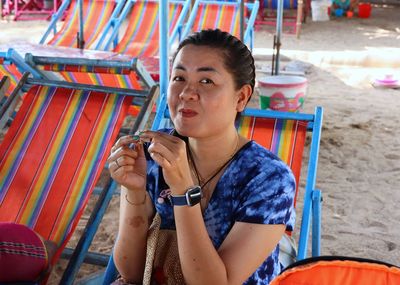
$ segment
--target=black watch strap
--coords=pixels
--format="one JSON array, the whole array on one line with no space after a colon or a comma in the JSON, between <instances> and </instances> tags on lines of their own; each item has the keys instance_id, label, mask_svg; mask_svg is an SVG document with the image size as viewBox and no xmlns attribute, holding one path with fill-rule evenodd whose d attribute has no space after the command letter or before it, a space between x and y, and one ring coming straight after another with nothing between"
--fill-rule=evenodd
<instances>
[{"instance_id":1,"label":"black watch strap","mask_svg":"<svg viewBox=\"0 0 400 285\"><path fill-rule=\"evenodd\" d=\"M191 187L186 191L185 195L174 195L176 196L170 195L170 199L171 203L173 206L193 206L197 204L201 201L202 194L201 187L196 185L196 186Z\"/></svg>"}]
</instances>

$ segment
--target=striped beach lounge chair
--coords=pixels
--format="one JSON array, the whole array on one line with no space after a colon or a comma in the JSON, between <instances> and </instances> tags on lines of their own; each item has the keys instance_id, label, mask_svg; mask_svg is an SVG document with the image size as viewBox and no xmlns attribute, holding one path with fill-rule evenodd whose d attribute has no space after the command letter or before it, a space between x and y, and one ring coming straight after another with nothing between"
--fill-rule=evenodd
<instances>
[{"instance_id":1,"label":"striped beach lounge chair","mask_svg":"<svg viewBox=\"0 0 400 285\"><path fill-rule=\"evenodd\" d=\"M316 189L316 185L318 158L322 125L322 121L323 111L322 107L316 107L314 114L291 113L247 108L243 113L240 119L237 123L238 130L241 135L253 140L273 152L289 166L290 166L296 179L296 192L295 207L299 191L301 168L304 163L303 156L305 145L307 132L311 133L311 144L308 150L308 164L305 187L303 195L303 203L300 232L296 255L288 246L287 248L286 238L281 241L281 261L284 266L290 264L290 258L300 260L306 258L308 251L308 243L311 227L312 231L311 239L312 241L311 256L320 256L321 224L321 191ZM290 237L294 229L287 229L286 234Z\"/></svg>"},{"instance_id":2,"label":"striped beach lounge chair","mask_svg":"<svg viewBox=\"0 0 400 285\"><path fill-rule=\"evenodd\" d=\"M182 38L187 37L191 31L196 32L205 29L213 29L217 28L230 33L241 39L241 22L243 23L243 41L252 49L254 45L254 25L257 14L259 3L257 0L252 3L245 3L243 14L244 18L241 20L241 13L240 9L241 5L240 1L221 1L201 0L197 0L194 4L190 15L182 34Z\"/></svg>"},{"instance_id":3,"label":"striped beach lounge chair","mask_svg":"<svg viewBox=\"0 0 400 285\"><path fill-rule=\"evenodd\" d=\"M21 224L28 227L44 240L55 246L56 250L49 264L54 264L59 258L74 230L103 169L111 147L116 138L133 99L147 100L156 92L155 87L149 91L142 91L94 86L72 83L41 80L28 78L25 86L30 87L16 116L0 144L0 222ZM143 127L145 116L140 116L135 123L136 128ZM113 188L108 186L104 193L109 193ZM41 283L45 282L47 274L42 277Z\"/></svg>"},{"instance_id":4,"label":"striped beach lounge chair","mask_svg":"<svg viewBox=\"0 0 400 285\"><path fill-rule=\"evenodd\" d=\"M116 18L122 9L125 3L124 1L111 0L66 0L62 4L56 14L54 14L48 28L41 39L39 44L46 44L54 46L59 46L81 48L85 48L89 49L94 48L96 41L101 34L105 30L107 25L112 26L112 19ZM80 1L82 4L83 35L82 35L84 43L83 47L78 47L78 34L80 31ZM65 18L61 27L57 32L57 23ZM55 32L52 38L48 39L52 32Z\"/></svg>"}]
</instances>

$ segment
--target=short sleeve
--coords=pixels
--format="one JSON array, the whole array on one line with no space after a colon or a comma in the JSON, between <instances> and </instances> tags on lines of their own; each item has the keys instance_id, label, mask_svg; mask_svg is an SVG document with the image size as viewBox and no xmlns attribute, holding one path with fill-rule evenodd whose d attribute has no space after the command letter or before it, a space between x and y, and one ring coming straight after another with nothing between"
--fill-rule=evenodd
<instances>
[{"instance_id":1,"label":"short sleeve","mask_svg":"<svg viewBox=\"0 0 400 285\"><path fill-rule=\"evenodd\" d=\"M260 167L257 174L250 179L240 193L240 197L238 203L236 210L235 221L260 224L284 224L290 227L294 227L291 224L294 220L295 211L293 206L295 193L295 180L290 168L277 158L263 163L265 166Z\"/></svg>"}]
</instances>

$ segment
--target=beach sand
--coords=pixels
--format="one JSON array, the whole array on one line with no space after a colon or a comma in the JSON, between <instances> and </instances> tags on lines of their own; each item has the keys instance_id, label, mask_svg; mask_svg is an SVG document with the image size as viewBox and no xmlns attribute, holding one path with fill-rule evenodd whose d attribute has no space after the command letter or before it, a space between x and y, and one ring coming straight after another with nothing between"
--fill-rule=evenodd
<instances>
[{"instance_id":1,"label":"beach sand","mask_svg":"<svg viewBox=\"0 0 400 285\"><path fill-rule=\"evenodd\" d=\"M302 27L301 38L297 39L292 35L282 34L281 67L290 70L304 71L308 80L308 89L303 111L313 113L315 106L324 106L324 118L318 169L317 186L323 192L322 215L322 254L364 257L400 265L400 212L397 207L400 203L400 135L398 129L400 122L400 90L376 88L371 85L372 79L389 74L400 76L400 7L374 6L371 17L367 19L353 18L339 18L324 22L312 22L310 18ZM36 43L48 25L47 21L24 22L1 21L0 26L0 44L9 43L22 39ZM115 240L118 226L118 198L114 198L105 216L90 250L109 253ZM264 28L256 32L254 53L258 69L267 70L271 65L273 35ZM74 246L79 235L82 231L95 201L91 200L69 245ZM50 280L50 284L57 284L66 262L62 260L56 265ZM93 266L83 265L78 276L82 277L102 268ZM300 219L301 200L298 205L298 224ZM252 105L257 105L256 96ZM304 176L300 186L304 185Z\"/></svg>"}]
</instances>

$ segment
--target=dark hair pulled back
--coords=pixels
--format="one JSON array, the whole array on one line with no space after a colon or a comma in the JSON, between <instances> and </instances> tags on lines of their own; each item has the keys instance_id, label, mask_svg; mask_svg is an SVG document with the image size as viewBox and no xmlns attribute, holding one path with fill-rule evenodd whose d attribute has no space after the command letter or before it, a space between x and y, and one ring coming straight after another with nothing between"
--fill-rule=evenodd
<instances>
[{"instance_id":1,"label":"dark hair pulled back","mask_svg":"<svg viewBox=\"0 0 400 285\"><path fill-rule=\"evenodd\" d=\"M173 61L175 60L176 56L183 47L191 44L197 46L205 46L216 49L221 51L224 57L224 64L226 68L233 76L235 86L237 90L248 83L251 87L253 93L255 84L255 70L254 59L250 51L244 43L234 36L218 29L210 29L206 30L203 30L190 35L181 42L178 47L176 52L173 57Z\"/></svg>"}]
</instances>

